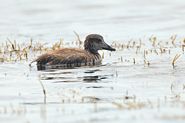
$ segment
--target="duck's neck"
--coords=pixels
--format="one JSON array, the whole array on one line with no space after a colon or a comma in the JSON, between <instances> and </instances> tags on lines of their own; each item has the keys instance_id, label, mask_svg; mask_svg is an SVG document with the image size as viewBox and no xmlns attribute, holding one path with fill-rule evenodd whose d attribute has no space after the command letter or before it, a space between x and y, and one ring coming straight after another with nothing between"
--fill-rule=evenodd
<instances>
[{"instance_id":1,"label":"duck's neck","mask_svg":"<svg viewBox=\"0 0 185 123\"><path fill-rule=\"evenodd\" d=\"M85 48L85 50L95 55L98 55L99 54L97 50L92 49L88 48Z\"/></svg>"},{"instance_id":2,"label":"duck's neck","mask_svg":"<svg viewBox=\"0 0 185 123\"><path fill-rule=\"evenodd\" d=\"M84 49L89 52L96 55L97 54L99 54L97 49L95 49L97 48L92 45L94 44L89 43L85 43L84 45Z\"/></svg>"}]
</instances>

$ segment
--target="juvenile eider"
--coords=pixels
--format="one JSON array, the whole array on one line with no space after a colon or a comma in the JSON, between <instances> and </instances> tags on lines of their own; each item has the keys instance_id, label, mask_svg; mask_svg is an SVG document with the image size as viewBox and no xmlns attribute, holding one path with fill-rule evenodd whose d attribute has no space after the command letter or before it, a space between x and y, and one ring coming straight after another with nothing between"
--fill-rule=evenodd
<instances>
[{"instance_id":1,"label":"juvenile eider","mask_svg":"<svg viewBox=\"0 0 185 123\"><path fill-rule=\"evenodd\" d=\"M38 57L35 61L36 63L37 61L37 69L39 70L43 70L47 68L47 66L52 66L52 68L70 68L84 66L100 65L101 63L101 57L99 53L98 54L98 50L105 50L114 51L116 50L104 42L104 40L102 36L98 34L91 34L87 36L84 43L84 49L70 48L64 48L57 50L49 52Z\"/></svg>"}]
</instances>

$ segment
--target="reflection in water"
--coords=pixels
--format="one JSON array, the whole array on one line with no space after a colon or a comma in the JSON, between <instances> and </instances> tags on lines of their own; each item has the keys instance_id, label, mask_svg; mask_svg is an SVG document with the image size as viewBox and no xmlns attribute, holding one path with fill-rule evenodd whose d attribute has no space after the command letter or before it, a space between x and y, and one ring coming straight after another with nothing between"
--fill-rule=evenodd
<instances>
[{"instance_id":1,"label":"reflection in water","mask_svg":"<svg viewBox=\"0 0 185 123\"><path fill-rule=\"evenodd\" d=\"M50 75L65 74L74 74L74 72L70 71L62 71L56 70L52 70L50 71L46 71L49 72Z\"/></svg>"},{"instance_id":2,"label":"reflection in water","mask_svg":"<svg viewBox=\"0 0 185 123\"><path fill-rule=\"evenodd\" d=\"M103 68L95 69L90 68L86 69L79 68L77 69L67 69L59 70L45 71L41 71L41 74L40 79L43 80L48 80L53 82L51 83L55 83L72 82L81 82L92 83L96 83L109 78L112 77L113 77L113 73L105 71L107 70Z\"/></svg>"},{"instance_id":3,"label":"reflection in water","mask_svg":"<svg viewBox=\"0 0 185 123\"><path fill-rule=\"evenodd\" d=\"M97 82L103 80L101 79L106 79L108 77L103 76L99 76L97 75L95 76L84 76L82 77L84 82Z\"/></svg>"},{"instance_id":4,"label":"reflection in water","mask_svg":"<svg viewBox=\"0 0 185 123\"><path fill-rule=\"evenodd\" d=\"M88 88L105 88L102 86L87 86L89 87L85 87Z\"/></svg>"},{"instance_id":5,"label":"reflection in water","mask_svg":"<svg viewBox=\"0 0 185 123\"><path fill-rule=\"evenodd\" d=\"M54 80L53 84L54 83L69 82L80 82L81 81L91 83L91 82L95 83L104 79L105 79L109 78L106 76L114 76L112 75L101 75L89 76L75 77L71 77L57 76L58 77L54 76L49 75L51 76L44 75L46 76L42 76L41 79L42 80Z\"/></svg>"},{"instance_id":6,"label":"reflection in water","mask_svg":"<svg viewBox=\"0 0 185 123\"><path fill-rule=\"evenodd\" d=\"M102 71L100 69L97 69L93 70L88 70L83 73L94 73L98 71Z\"/></svg>"},{"instance_id":7,"label":"reflection in water","mask_svg":"<svg viewBox=\"0 0 185 123\"><path fill-rule=\"evenodd\" d=\"M84 76L83 79L84 82L96 82L102 80L98 77L100 76Z\"/></svg>"},{"instance_id":8,"label":"reflection in water","mask_svg":"<svg viewBox=\"0 0 185 123\"><path fill-rule=\"evenodd\" d=\"M67 79L72 79L72 77L58 77L52 76L54 77L50 76L44 76L40 78L42 79L40 80L49 80L62 79L60 80Z\"/></svg>"}]
</instances>

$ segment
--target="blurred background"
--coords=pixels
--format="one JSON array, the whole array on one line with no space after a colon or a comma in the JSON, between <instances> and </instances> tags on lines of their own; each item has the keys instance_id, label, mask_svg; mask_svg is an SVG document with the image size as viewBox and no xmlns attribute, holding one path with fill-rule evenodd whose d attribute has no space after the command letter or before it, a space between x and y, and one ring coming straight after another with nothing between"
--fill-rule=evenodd
<instances>
[{"instance_id":1,"label":"blurred background","mask_svg":"<svg viewBox=\"0 0 185 123\"><path fill-rule=\"evenodd\" d=\"M182 0L138 0L82 0L13 0L0 0L0 41L3 42L8 38L14 40L21 41L25 41L31 38L35 40L41 40L46 42L50 42L62 38L67 41L73 40L75 37L73 31L75 31L82 37L83 37L90 33L98 33L103 35L109 40L121 40L135 38L141 38L141 37L154 35L162 37L168 37L174 34L178 34L178 36L184 36L185 26L185 2Z\"/></svg>"}]
</instances>

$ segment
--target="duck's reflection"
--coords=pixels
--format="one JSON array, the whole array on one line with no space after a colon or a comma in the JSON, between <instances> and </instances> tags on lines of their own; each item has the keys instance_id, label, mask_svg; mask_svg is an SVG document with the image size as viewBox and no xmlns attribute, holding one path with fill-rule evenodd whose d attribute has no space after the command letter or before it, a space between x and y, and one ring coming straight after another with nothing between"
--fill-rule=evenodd
<instances>
[{"instance_id":1,"label":"duck's reflection","mask_svg":"<svg viewBox=\"0 0 185 123\"><path fill-rule=\"evenodd\" d=\"M60 76L62 77L56 76L58 77L54 76L49 76L43 75L45 76L41 76L41 80L53 80L53 83L57 83L68 82L81 82L92 83L96 83L104 79L105 79L109 78L103 75L88 76L76 77L68 77Z\"/></svg>"},{"instance_id":2,"label":"duck's reflection","mask_svg":"<svg viewBox=\"0 0 185 123\"><path fill-rule=\"evenodd\" d=\"M102 71L100 69L97 69L93 70L88 70L83 73L94 73L98 71Z\"/></svg>"},{"instance_id":3,"label":"duck's reflection","mask_svg":"<svg viewBox=\"0 0 185 123\"><path fill-rule=\"evenodd\" d=\"M102 73L98 72L102 70L96 69L92 70L78 71L49 71L42 72L40 78L42 80L47 80L52 82L53 83L71 82L79 82L92 83L96 83L109 78L114 75L112 74L108 74L101 72Z\"/></svg>"},{"instance_id":4,"label":"duck's reflection","mask_svg":"<svg viewBox=\"0 0 185 123\"><path fill-rule=\"evenodd\" d=\"M101 79L105 79L108 78L102 75L97 75L95 76L84 76L82 77L84 82L88 82L89 83L93 82L93 83L103 80Z\"/></svg>"}]
</instances>

